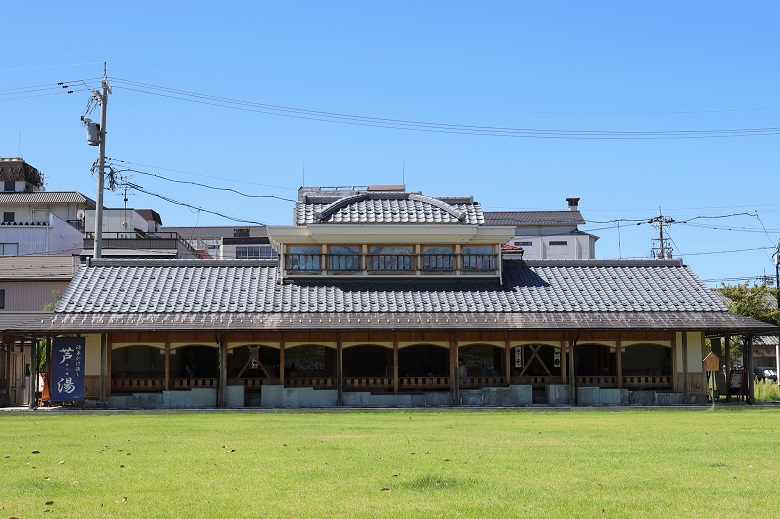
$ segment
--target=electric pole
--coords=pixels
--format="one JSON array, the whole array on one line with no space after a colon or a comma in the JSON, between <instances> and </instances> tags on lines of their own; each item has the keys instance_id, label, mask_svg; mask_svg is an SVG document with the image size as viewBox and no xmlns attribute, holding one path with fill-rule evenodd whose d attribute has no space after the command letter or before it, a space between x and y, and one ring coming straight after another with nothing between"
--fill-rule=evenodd
<instances>
[{"instance_id":1,"label":"electric pole","mask_svg":"<svg viewBox=\"0 0 780 519\"><path fill-rule=\"evenodd\" d=\"M92 97L100 106L99 141L99 152L97 168L97 177L96 210L95 226L94 247L93 259L100 259L102 250L102 232L104 177L105 161L106 121L106 112L108 96L111 92L108 82L106 71L106 65L104 62L104 75L102 81L101 91L99 92L93 90Z\"/></svg>"},{"instance_id":2,"label":"electric pole","mask_svg":"<svg viewBox=\"0 0 780 519\"><path fill-rule=\"evenodd\" d=\"M659 216L649 220L648 222L659 229L658 248L654 247L651 249L654 257L658 259L671 259L672 251L671 245L667 246L666 241L670 239L664 237L664 226L675 222L675 220L664 216L659 206ZM657 240L653 239L653 243Z\"/></svg>"}]
</instances>

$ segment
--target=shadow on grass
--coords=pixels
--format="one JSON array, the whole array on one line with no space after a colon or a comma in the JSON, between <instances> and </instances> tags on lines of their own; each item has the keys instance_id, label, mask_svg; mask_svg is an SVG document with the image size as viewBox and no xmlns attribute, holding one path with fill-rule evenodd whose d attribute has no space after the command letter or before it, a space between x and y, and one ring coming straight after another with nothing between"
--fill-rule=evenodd
<instances>
[{"instance_id":1,"label":"shadow on grass","mask_svg":"<svg viewBox=\"0 0 780 519\"><path fill-rule=\"evenodd\" d=\"M403 488L411 490L451 490L455 489L460 490L476 486L477 482L474 478L461 478L448 476L424 475L410 481L404 482L399 485Z\"/></svg>"}]
</instances>

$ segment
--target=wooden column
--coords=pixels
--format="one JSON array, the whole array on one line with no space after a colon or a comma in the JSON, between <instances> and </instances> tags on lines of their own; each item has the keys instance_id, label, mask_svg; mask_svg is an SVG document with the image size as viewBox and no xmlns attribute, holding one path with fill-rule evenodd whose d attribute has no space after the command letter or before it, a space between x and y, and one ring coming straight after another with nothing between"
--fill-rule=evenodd
<instances>
[{"instance_id":1,"label":"wooden column","mask_svg":"<svg viewBox=\"0 0 780 519\"><path fill-rule=\"evenodd\" d=\"M458 365L458 344L457 331L450 334L450 376L451 390L453 398L453 405L459 405L459 388Z\"/></svg>"},{"instance_id":2,"label":"wooden column","mask_svg":"<svg viewBox=\"0 0 780 519\"><path fill-rule=\"evenodd\" d=\"M622 374L622 339L618 339L616 345L616 363L617 385L617 389L622 389L623 385Z\"/></svg>"},{"instance_id":3,"label":"wooden column","mask_svg":"<svg viewBox=\"0 0 780 519\"><path fill-rule=\"evenodd\" d=\"M687 332L683 331L682 334L682 356L683 378L683 387L684 403L688 403L690 398L690 385L688 367L688 357Z\"/></svg>"},{"instance_id":4,"label":"wooden column","mask_svg":"<svg viewBox=\"0 0 780 519\"><path fill-rule=\"evenodd\" d=\"M107 385L106 383L107 395L111 396L112 378L112 362L113 340L113 336L107 333L106 338L106 350L107 354L106 361L107 366L106 371Z\"/></svg>"},{"instance_id":5,"label":"wooden column","mask_svg":"<svg viewBox=\"0 0 780 519\"><path fill-rule=\"evenodd\" d=\"M393 392L397 394L399 391L399 355L398 342L394 337L393 344Z\"/></svg>"},{"instance_id":6,"label":"wooden column","mask_svg":"<svg viewBox=\"0 0 780 519\"><path fill-rule=\"evenodd\" d=\"M506 339L505 342L505 367L504 371L505 381L506 384L511 384L511 351L510 340Z\"/></svg>"},{"instance_id":7,"label":"wooden column","mask_svg":"<svg viewBox=\"0 0 780 519\"><path fill-rule=\"evenodd\" d=\"M337 405L342 407L343 403L343 385L342 381L343 375L343 364L342 347L341 334L337 332L337 361L336 372L337 378L336 382L337 388Z\"/></svg>"},{"instance_id":8,"label":"wooden column","mask_svg":"<svg viewBox=\"0 0 780 519\"><path fill-rule=\"evenodd\" d=\"M170 390L170 351L171 353L170 345L170 341L166 339L165 343L164 356L164 390Z\"/></svg>"},{"instance_id":9,"label":"wooden column","mask_svg":"<svg viewBox=\"0 0 780 519\"><path fill-rule=\"evenodd\" d=\"M217 338L218 340L218 365L219 369L218 374L219 378L218 382L217 407L225 407L226 401L227 370L226 364L227 362L227 350L223 334L219 334Z\"/></svg>"},{"instance_id":10,"label":"wooden column","mask_svg":"<svg viewBox=\"0 0 780 519\"><path fill-rule=\"evenodd\" d=\"M107 339L107 334L101 332L100 339L100 355L101 359L100 366L100 400L104 405L109 394L108 381L109 362L108 361L109 355Z\"/></svg>"},{"instance_id":11,"label":"wooden column","mask_svg":"<svg viewBox=\"0 0 780 519\"><path fill-rule=\"evenodd\" d=\"M562 383L567 384L569 379L568 374L568 358L569 340L561 340L561 367Z\"/></svg>"},{"instance_id":12,"label":"wooden column","mask_svg":"<svg viewBox=\"0 0 780 519\"><path fill-rule=\"evenodd\" d=\"M730 349L730 344L731 336L727 334L724 339L725 343L723 347L724 349L725 368L726 386L726 403L731 402L730 385L730 372L731 368Z\"/></svg>"},{"instance_id":13,"label":"wooden column","mask_svg":"<svg viewBox=\"0 0 780 519\"><path fill-rule=\"evenodd\" d=\"M752 335L747 335L744 339L744 348L747 353L746 358L745 371L748 384L748 395L747 400L749 404L755 404L755 378L753 370L753 346Z\"/></svg>"},{"instance_id":14,"label":"wooden column","mask_svg":"<svg viewBox=\"0 0 780 519\"><path fill-rule=\"evenodd\" d=\"M672 336L672 388L673 392L679 392L678 374L677 363L677 333L673 331Z\"/></svg>"},{"instance_id":15,"label":"wooden column","mask_svg":"<svg viewBox=\"0 0 780 519\"><path fill-rule=\"evenodd\" d=\"M575 350L577 341L576 340L569 342L569 393L570 405L576 405L577 403L576 387L575 364Z\"/></svg>"},{"instance_id":16,"label":"wooden column","mask_svg":"<svg viewBox=\"0 0 780 519\"><path fill-rule=\"evenodd\" d=\"M280 342L279 361L279 373L280 383L284 388L285 382L285 343L283 335ZM323 361L325 360L323 357Z\"/></svg>"}]
</instances>

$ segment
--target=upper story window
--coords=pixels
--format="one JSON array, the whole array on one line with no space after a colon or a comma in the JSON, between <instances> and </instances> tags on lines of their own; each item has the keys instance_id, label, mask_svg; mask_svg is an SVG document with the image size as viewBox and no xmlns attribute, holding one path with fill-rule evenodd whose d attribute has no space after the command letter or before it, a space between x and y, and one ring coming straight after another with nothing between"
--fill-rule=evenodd
<instances>
[{"instance_id":1,"label":"upper story window","mask_svg":"<svg viewBox=\"0 0 780 519\"><path fill-rule=\"evenodd\" d=\"M422 267L424 271L439 272L446 272L453 271L455 266L454 257L454 246L422 246Z\"/></svg>"},{"instance_id":2,"label":"upper story window","mask_svg":"<svg viewBox=\"0 0 780 519\"><path fill-rule=\"evenodd\" d=\"M15 191L15 181L4 181L4 191Z\"/></svg>"},{"instance_id":3,"label":"upper story window","mask_svg":"<svg viewBox=\"0 0 780 519\"><path fill-rule=\"evenodd\" d=\"M5 307L5 289L0 289L0 309L4 309Z\"/></svg>"},{"instance_id":4,"label":"upper story window","mask_svg":"<svg viewBox=\"0 0 780 519\"><path fill-rule=\"evenodd\" d=\"M14 222L15 220L15 213L13 212L4 212L4 222Z\"/></svg>"},{"instance_id":5,"label":"upper story window","mask_svg":"<svg viewBox=\"0 0 780 519\"><path fill-rule=\"evenodd\" d=\"M275 252L271 246L236 246L236 259L274 258L276 256Z\"/></svg>"},{"instance_id":6,"label":"upper story window","mask_svg":"<svg viewBox=\"0 0 780 519\"><path fill-rule=\"evenodd\" d=\"M564 246L568 245L568 242L564 240L565 241L550 241L549 244L551 246Z\"/></svg>"},{"instance_id":7,"label":"upper story window","mask_svg":"<svg viewBox=\"0 0 780 519\"><path fill-rule=\"evenodd\" d=\"M356 271L360 271L360 261L361 247L358 245L331 245L328 249L329 253L328 266L329 270L347 272Z\"/></svg>"},{"instance_id":8,"label":"upper story window","mask_svg":"<svg viewBox=\"0 0 780 519\"><path fill-rule=\"evenodd\" d=\"M289 249L287 269L291 272L320 272L320 259L321 253L320 246L316 245L291 245L287 248Z\"/></svg>"},{"instance_id":9,"label":"upper story window","mask_svg":"<svg viewBox=\"0 0 780 519\"><path fill-rule=\"evenodd\" d=\"M513 244L516 246L521 246L525 247L532 246L533 244L533 242L529 241L515 241Z\"/></svg>"},{"instance_id":10,"label":"upper story window","mask_svg":"<svg viewBox=\"0 0 780 519\"><path fill-rule=\"evenodd\" d=\"M496 261L493 246L465 246L462 248L463 270L480 271L490 271L495 270Z\"/></svg>"},{"instance_id":11,"label":"upper story window","mask_svg":"<svg viewBox=\"0 0 780 519\"><path fill-rule=\"evenodd\" d=\"M387 246L369 246L368 269L372 271L393 272L407 272L412 271L414 264L414 247L410 245L391 245Z\"/></svg>"},{"instance_id":12,"label":"upper story window","mask_svg":"<svg viewBox=\"0 0 780 519\"><path fill-rule=\"evenodd\" d=\"M18 243L0 243L0 256L18 256Z\"/></svg>"}]
</instances>

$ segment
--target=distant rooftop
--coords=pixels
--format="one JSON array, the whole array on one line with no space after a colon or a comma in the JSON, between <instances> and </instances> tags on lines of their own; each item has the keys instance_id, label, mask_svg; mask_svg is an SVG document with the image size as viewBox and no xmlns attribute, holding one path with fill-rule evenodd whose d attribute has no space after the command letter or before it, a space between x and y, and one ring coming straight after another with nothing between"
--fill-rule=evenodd
<instances>
[{"instance_id":1,"label":"distant rooftop","mask_svg":"<svg viewBox=\"0 0 780 519\"><path fill-rule=\"evenodd\" d=\"M27 163L21 158L0 158L0 181L24 181L38 188L42 188L44 183L44 176L35 168Z\"/></svg>"}]
</instances>

